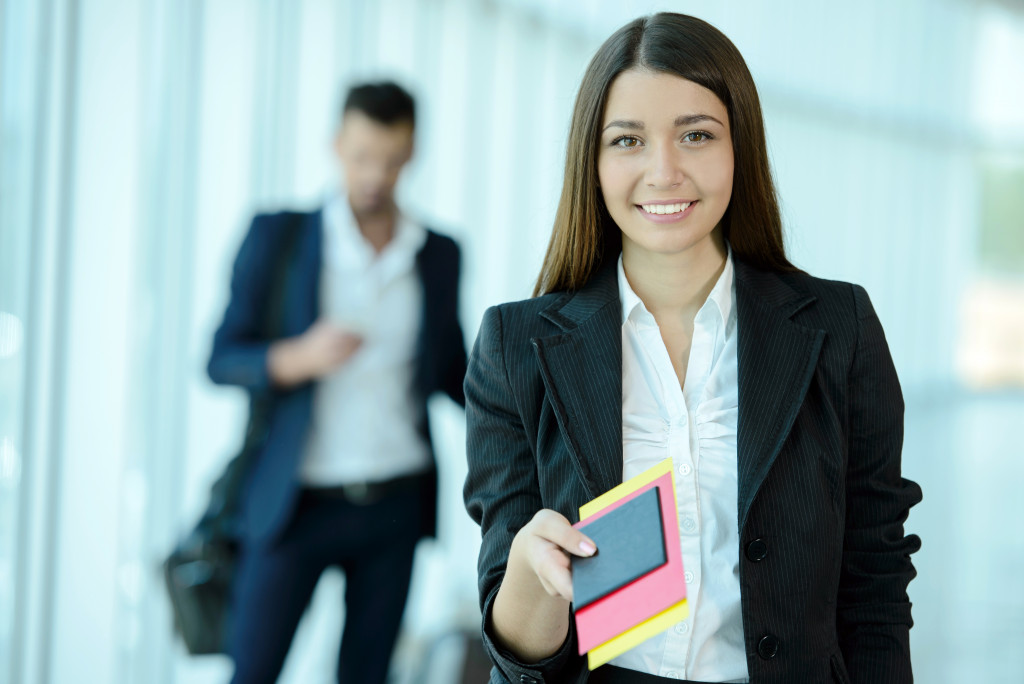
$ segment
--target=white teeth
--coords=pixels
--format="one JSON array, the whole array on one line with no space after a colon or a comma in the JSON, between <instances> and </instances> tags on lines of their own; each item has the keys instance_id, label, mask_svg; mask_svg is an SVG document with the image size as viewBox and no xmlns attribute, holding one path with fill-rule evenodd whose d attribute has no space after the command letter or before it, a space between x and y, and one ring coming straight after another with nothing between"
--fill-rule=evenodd
<instances>
[{"instance_id":1,"label":"white teeth","mask_svg":"<svg viewBox=\"0 0 1024 684\"><path fill-rule=\"evenodd\" d=\"M679 213L683 211L689 207L691 203L678 203L674 204L640 205L646 213L661 215Z\"/></svg>"}]
</instances>

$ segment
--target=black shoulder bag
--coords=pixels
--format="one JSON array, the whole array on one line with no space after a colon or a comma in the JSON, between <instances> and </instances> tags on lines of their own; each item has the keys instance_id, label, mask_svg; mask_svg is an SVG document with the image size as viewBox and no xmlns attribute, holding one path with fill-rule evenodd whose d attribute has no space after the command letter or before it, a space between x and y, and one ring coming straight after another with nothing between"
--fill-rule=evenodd
<instances>
[{"instance_id":1,"label":"black shoulder bag","mask_svg":"<svg viewBox=\"0 0 1024 684\"><path fill-rule=\"evenodd\" d=\"M241 493L260 443L259 439L267 428L273 404L273 391L251 393L249 418L242 447L212 486L208 506L194 529L172 552L163 564L164 577L172 607L175 630L182 638L189 653L194 655L226 652L230 604L241 530ZM273 340L282 335L287 274L300 232L299 215L295 214L292 222L285 227L268 287L267 305L260 332L264 339Z\"/></svg>"}]
</instances>

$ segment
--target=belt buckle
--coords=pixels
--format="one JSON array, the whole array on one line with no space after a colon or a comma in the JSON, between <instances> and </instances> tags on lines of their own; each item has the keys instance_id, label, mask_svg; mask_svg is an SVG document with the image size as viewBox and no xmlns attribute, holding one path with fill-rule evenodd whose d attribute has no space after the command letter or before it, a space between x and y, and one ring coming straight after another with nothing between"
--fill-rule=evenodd
<instances>
[{"instance_id":1,"label":"belt buckle","mask_svg":"<svg viewBox=\"0 0 1024 684\"><path fill-rule=\"evenodd\" d=\"M369 485L365 482L360 482L356 483L343 484L342 488L346 499L352 503L358 505L365 505L373 502L373 497Z\"/></svg>"}]
</instances>

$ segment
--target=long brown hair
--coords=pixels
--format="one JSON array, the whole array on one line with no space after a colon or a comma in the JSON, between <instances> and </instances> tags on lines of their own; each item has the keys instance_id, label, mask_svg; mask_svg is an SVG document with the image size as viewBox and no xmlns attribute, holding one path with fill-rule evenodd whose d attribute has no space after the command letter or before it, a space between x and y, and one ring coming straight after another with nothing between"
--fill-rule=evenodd
<instances>
[{"instance_id":1,"label":"long brown hair","mask_svg":"<svg viewBox=\"0 0 1024 684\"><path fill-rule=\"evenodd\" d=\"M621 233L607 211L598 184L597 165L598 143L608 92L614 79L626 69L637 68L674 74L709 89L722 101L728 113L734 154L734 176L731 200L720 224L723 236L729 242L736 257L761 268L778 271L795 270L785 255L779 209L767 153L762 113L754 81L739 51L727 37L711 25L694 17L673 13L660 13L636 19L615 32L598 50L587 67L574 106L567 147L563 186L549 245L533 296L559 290L576 290L583 286L608 258L616 258L621 248Z\"/></svg>"}]
</instances>

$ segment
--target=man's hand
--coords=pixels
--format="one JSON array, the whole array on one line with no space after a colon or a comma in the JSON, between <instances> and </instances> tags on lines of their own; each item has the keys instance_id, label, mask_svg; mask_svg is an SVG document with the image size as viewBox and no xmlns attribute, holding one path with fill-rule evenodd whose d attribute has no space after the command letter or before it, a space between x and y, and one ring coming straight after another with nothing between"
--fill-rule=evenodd
<instances>
[{"instance_id":1,"label":"man's hand","mask_svg":"<svg viewBox=\"0 0 1024 684\"><path fill-rule=\"evenodd\" d=\"M268 353L268 370L273 384L283 387L289 387L313 380L319 379L335 371L352 357L362 345L363 337L342 329L320 318L302 334L295 337L281 340L272 344Z\"/></svg>"}]
</instances>

